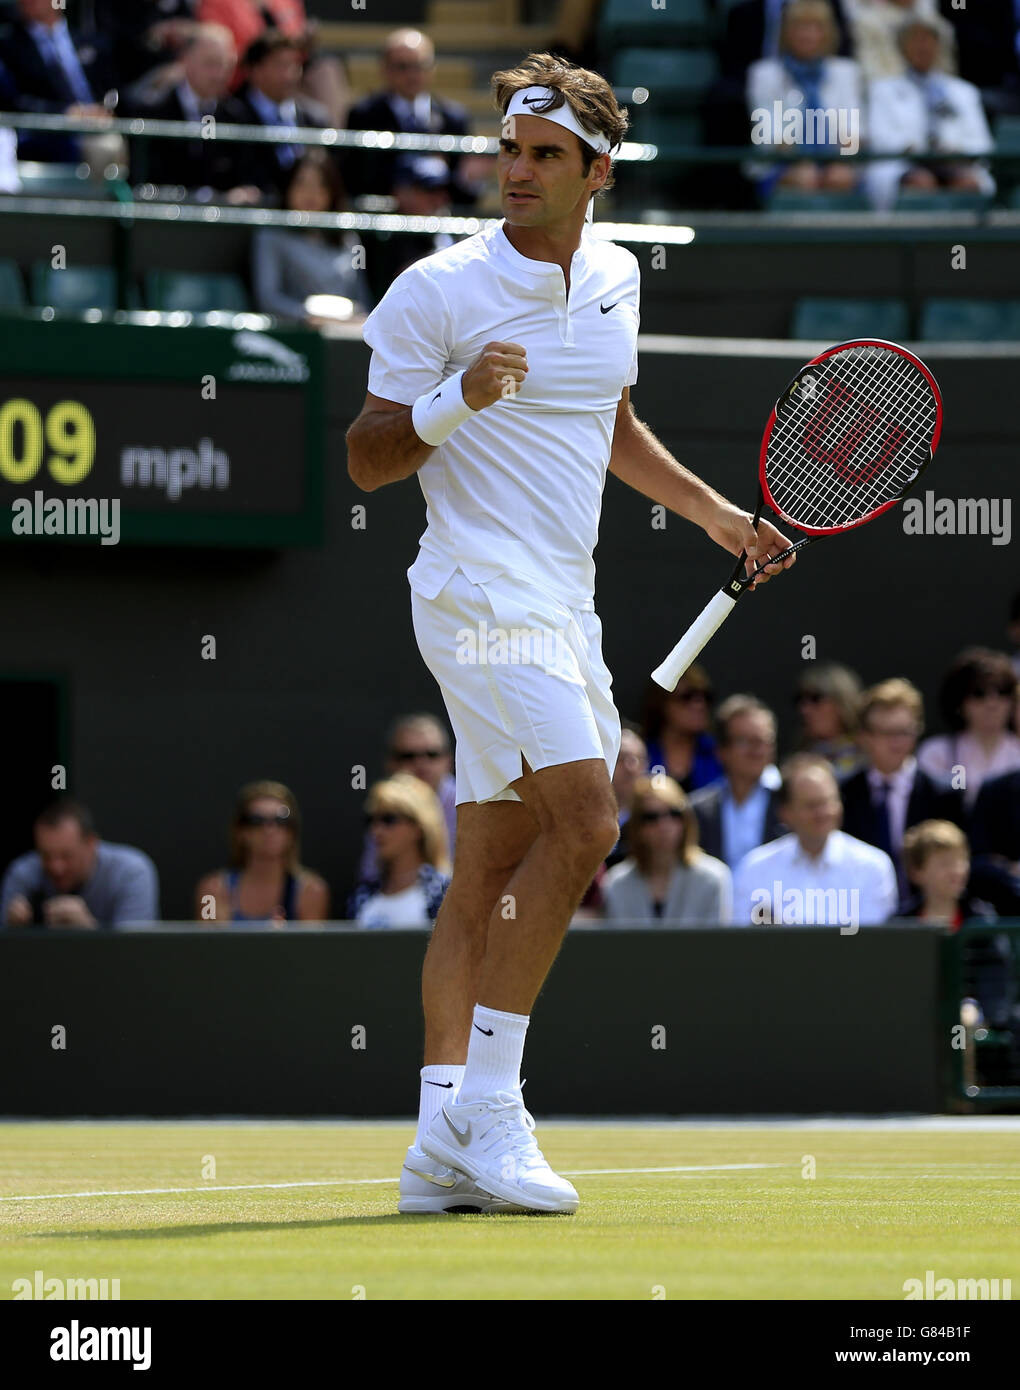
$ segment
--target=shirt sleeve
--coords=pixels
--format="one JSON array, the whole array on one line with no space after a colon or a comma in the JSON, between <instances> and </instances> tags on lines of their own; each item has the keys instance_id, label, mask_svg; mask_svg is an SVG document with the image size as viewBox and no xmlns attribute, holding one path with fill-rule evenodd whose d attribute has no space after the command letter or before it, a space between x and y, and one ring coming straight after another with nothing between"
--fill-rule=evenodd
<instances>
[{"instance_id":1,"label":"shirt sleeve","mask_svg":"<svg viewBox=\"0 0 1020 1390\"><path fill-rule=\"evenodd\" d=\"M628 373L625 385L629 387L635 384L638 378L638 350L636 340L631 364ZM635 308L638 324L638 330L640 333L640 297L641 293L640 268L635 257L635 291L636 295Z\"/></svg>"},{"instance_id":2,"label":"shirt sleeve","mask_svg":"<svg viewBox=\"0 0 1020 1390\"><path fill-rule=\"evenodd\" d=\"M153 922L159 920L158 891L158 880L154 864L146 858L132 863L125 869L117 890L111 925L116 926L131 923Z\"/></svg>"},{"instance_id":3,"label":"shirt sleeve","mask_svg":"<svg viewBox=\"0 0 1020 1390\"><path fill-rule=\"evenodd\" d=\"M898 904L898 893L896 873L890 857L882 853L881 860L876 866L871 883L862 896L861 915L860 926L881 925L890 919L895 912Z\"/></svg>"},{"instance_id":4,"label":"shirt sleeve","mask_svg":"<svg viewBox=\"0 0 1020 1390\"><path fill-rule=\"evenodd\" d=\"M40 877L37 866L33 867L32 857L24 856L12 862L4 875L0 892L0 927L7 925L7 915L11 900L20 895L28 898L40 888Z\"/></svg>"},{"instance_id":5,"label":"shirt sleeve","mask_svg":"<svg viewBox=\"0 0 1020 1390\"><path fill-rule=\"evenodd\" d=\"M366 321L363 330L364 340L373 350L368 379L368 392L381 398L410 406L416 399L445 378L449 360L452 319L446 298L431 276L412 266L395 280L380 303Z\"/></svg>"}]
</instances>

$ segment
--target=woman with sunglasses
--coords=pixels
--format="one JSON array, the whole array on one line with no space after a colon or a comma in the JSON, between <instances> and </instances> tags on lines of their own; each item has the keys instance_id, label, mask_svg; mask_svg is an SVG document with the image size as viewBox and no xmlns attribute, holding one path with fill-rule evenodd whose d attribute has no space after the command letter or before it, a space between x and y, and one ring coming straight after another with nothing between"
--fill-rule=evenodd
<instances>
[{"instance_id":1,"label":"woman with sunglasses","mask_svg":"<svg viewBox=\"0 0 1020 1390\"><path fill-rule=\"evenodd\" d=\"M691 792L713 783L723 776L723 768L716 755L715 741L708 732L714 696L712 685L705 671L696 664L689 667L673 692L667 692L651 681L646 696L642 734L647 744L648 763L653 772L657 769L677 781L685 791Z\"/></svg>"},{"instance_id":2,"label":"woman with sunglasses","mask_svg":"<svg viewBox=\"0 0 1020 1390\"><path fill-rule=\"evenodd\" d=\"M629 856L607 872L601 886L606 921L640 923L657 921L670 926L729 923L732 903L732 881L728 866L699 849L697 820L685 793L673 779L664 776L642 777L635 783L632 813L628 823Z\"/></svg>"},{"instance_id":3,"label":"woman with sunglasses","mask_svg":"<svg viewBox=\"0 0 1020 1390\"><path fill-rule=\"evenodd\" d=\"M943 719L951 733L926 740L918 750L918 764L928 774L952 778L957 787L962 786L966 810L971 811L983 781L1020 769L1020 741L1009 726L1014 716L1019 680L1007 654L975 646L958 654L944 680L939 696Z\"/></svg>"},{"instance_id":4,"label":"woman with sunglasses","mask_svg":"<svg viewBox=\"0 0 1020 1390\"><path fill-rule=\"evenodd\" d=\"M794 699L800 725L797 751L813 753L827 760L838 777L850 776L866 764L857 740L858 710L862 694L860 678L850 669L834 663L827 663L806 671L799 682Z\"/></svg>"},{"instance_id":5,"label":"woman with sunglasses","mask_svg":"<svg viewBox=\"0 0 1020 1390\"><path fill-rule=\"evenodd\" d=\"M196 920L204 923L270 922L277 926L289 921L325 921L329 915L329 890L323 878L300 865L300 812L294 795L285 785L272 781L260 781L245 785L239 792L229 831L231 868L204 876L196 888Z\"/></svg>"},{"instance_id":6,"label":"woman with sunglasses","mask_svg":"<svg viewBox=\"0 0 1020 1390\"><path fill-rule=\"evenodd\" d=\"M369 929L427 926L434 921L450 880L448 838L442 807L434 791L426 783L409 773L398 773L373 785L367 797L365 818L375 845L377 869L374 875L359 882L347 905L348 918Z\"/></svg>"}]
</instances>

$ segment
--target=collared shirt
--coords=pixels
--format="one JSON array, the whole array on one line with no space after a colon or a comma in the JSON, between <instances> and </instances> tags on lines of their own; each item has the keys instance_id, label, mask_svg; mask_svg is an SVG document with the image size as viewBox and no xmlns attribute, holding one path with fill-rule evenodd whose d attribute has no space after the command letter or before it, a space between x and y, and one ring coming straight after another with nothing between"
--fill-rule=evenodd
<instances>
[{"instance_id":1,"label":"collared shirt","mask_svg":"<svg viewBox=\"0 0 1020 1390\"><path fill-rule=\"evenodd\" d=\"M887 800L891 845L898 855L901 846L906 825L908 804L915 778L917 763L913 756L906 759L897 772L886 775L869 766L867 778L873 804L877 806L881 804L881 790L883 782L888 787Z\"/></svg>"},{"instance_id":2,"label":"collared shirt","mask_svg":"<svg viewBox=\"0 0 1020 1390\"><path fill-rule=\"evenodd\" d=\"M406 130L413 132L428 133L432 126L432 98L426 93L421 93L411 100L392 93L388 97L389 103L397 119Z\"/></svg>"},{"instance_id":3,"label":"collared shirt","mask_svg":"<svg viewBox=\"0 0 1020 1390\"><path fill-rule=\"evenodd\" d=\"M188 120L198 122L206 115L212 114L216 106L216 102L199 98L185 78L177 86L175 90L183 112Z\"/></svg>"},{"instance_id":4,"label":"collared shirt","mask_svg":"<svg viewBox=\"0 0 1020 1390\"><path fill-rule=\"evenodd\" d=\"M416 474L427 502L427 525L418 559L407 574L412 588L426 598L436 597L458 565L473 584L511 572L574 608L592 610L595 572L593 557L618 407L624 387L637 380L639 266L632 253L585 230L571 263L569 296L560 265L525 257L513 247L500 223L417 262L399 275L364 325L364 339L373 350L368 383L370 393L407 406L474 361L487 343L496 340L526 344L529 372L517 390L468 418L426 461Z\"/></svg>"},{"instance_id":5,"label":"collared shirt","mask_svg":"<svg viewBox=\"0 0 1020 1390\"><path fill-rule=\"evenodd\" d=\"M732 871L749 852L761 845L764 837L766 817L771 793L760 781L741 804L735 803L728 779L722 792L720 807L722 856Z\"/></svg>"},{"instance_id":6,"label":"collared shirt","mask_svg":"<svg viewBox=\"0 0 1020 1390\"><path fill-rule=\"evenodd\" d=\"M934 776L950 777L955 786L963 785L965 805L968 811L972 809L983 781L1020 769L1020 739L1008 732L1002 735L990 757L976 737L965 731L955 735L933 737L925 741L918 751L918 763L923 770Z\"/></svg>"},{"instance_id":7,"label":"collared shirt","mask_svg":"<svg viewBox=\"0 0 1020 1390\"><path fill-rule=\"evenodd\" d=\"M100 926L118 926L128 923L145 923L159 919L158 882L155 866L148 856L133 847L100 841L93 872L87 883L70 892L70 896L80 896ZM44 872L39 854L33 851L14 860L5 873L0 891L0 925L5 924L11 898L21 895L30 901L63 896Z\"/></svg>"},{"instance_id":8,"label":"collared shirt","mask_svg":"<svg viewBox=\"0 0 1020 1390\"><path fill-rule=\"evenodd\" d=\"M267 126L296 127L299 123L295 101L291 100L278 104L273 102L254 86L249 86L247 95L262 123ZM304 151L302 146L281 143L272 147L280 164L286 168L294 164Z\"/></svg>"},{"instance_id":9,"label":"collared shirt","mask_svg":"<svg viewBox=\"0 0 1020 1390\"><path fill-rule=\"evenodd\" d=\"M52 27L35 21L26 27L46 63L56 63L61 67L75 100L83 104L91 104L95 99L73 42L65 19L61 18Z\"/></svg>"},{"instance_id":10,"label":"collared shirt","mask_svg":"<svg viewBox=\"0 0 1020 1390\"><path fill-rule=\"evenodd\" d=\"M794 833L752 851L738 866L734 876L734 923L741 925L753 924L866 926L884 923L896 909L898 898L895 868L887 854L839 830L831 832L819 857L808 856Z\"/></svg>"}]
</instances>

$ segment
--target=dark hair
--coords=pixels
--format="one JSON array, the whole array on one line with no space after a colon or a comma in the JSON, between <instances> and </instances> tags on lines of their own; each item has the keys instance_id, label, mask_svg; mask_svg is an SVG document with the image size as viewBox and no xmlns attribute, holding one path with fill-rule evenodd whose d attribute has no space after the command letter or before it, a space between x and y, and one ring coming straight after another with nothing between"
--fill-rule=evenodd
<instances>
[{"instance_id":1,"label":"dark hair","mask_svg":"<svg viewBox=\"0 0 1020 1390\"><path fill-rule=\"evenodd\" d=\"M98 834L93 816L90 810L82 804L66 796L56 800L47 806L36 819L36 825L46 828L53 828L68 820L74 821L78 826L82 835L88 837Z\"/></svg>"},{"instance_id":2,"label":"dark hair","mask_svg":"<svg viewBox=\"0 0 1020 1390\"><path fill-rule=\"evenodd\" d=\"M961 652L953 662L942 683L939 700L944 721L952 733L961 732L966 726L961 706L969 696L989 685L1010 686L1015 697L1018 679L1008 655L988 648L972 647Z\"/></svg>"},{"instance_id":3,"label":"dark hair","mask_svg":"<svg viewBox=\"0 0 1020 1390\"><path fill-rule=\"evenodd\" d=\"M1020 590L1013 595L1010 605L1009 614L1009 621L1012 622L1020 621Z\"/></svg>"},{"instance_id":4,"label":"dark hair","mask_svg":"<svg viewBox=\"0 0 1020 1390\"><path fill-rule=\"evenodd\" d=\"M299 173L305 168L312 168L319 174L328 191L330 203L328 211L333 212L342 212L346 205L346 190L336 161L328 150L321 148L310 148L289 169L282 189L281 204L286 210L290 190Z\"/></svg>"},{"instance_id":5,"label":"dark hair","mask_svg":"<svg viewBox=\"0 0 1020 1390\"><path fill-rule=\"evenodd\" d=\"M648 743L657 740L665 721L665 712L668 704L675 696L675 692L667 692L654 681L650 681L646 690L642 728L642 735ZM704 669L696 664L692 664L687 670L678 685L684 684L704 694L709 705L714 701L714 692L711 681Z\"/></svg>"},{"instance_id":6,"label":"dark hair","mask_svg":"<svg viewBox=\"0 0 1020 1390\"><path fill-rule=\"evenodd\" d=\"M303 57L305 53L305 44L303 40L275 29L269 29L251 42L241 58L241 66L247 70L257 66L274 54L285 49L293 50Z\"/></svg>"}]
</instances>

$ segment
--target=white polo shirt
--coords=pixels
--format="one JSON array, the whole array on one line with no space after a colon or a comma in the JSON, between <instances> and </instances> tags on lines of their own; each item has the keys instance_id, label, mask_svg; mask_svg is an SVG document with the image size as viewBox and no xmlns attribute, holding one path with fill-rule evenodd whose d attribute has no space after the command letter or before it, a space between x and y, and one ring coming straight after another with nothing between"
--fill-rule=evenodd
<instances>
[{"instance_id":1,"label":"white polo shirt","mask_svg":"<svg viewBox=\"0 0 1020 1390\"><path fill-rule=\"evenodd\" d=\"M738 865L733 876L733 920L740 925L771 923L778 925L880 925L891 917L898 902L896 872L888 854L837 829L829 835L820 857L808 857L793 833L751 851Z\"/></svg>"},{"instance_id":2,"label":"white polo shirt","mask_svg":"<svg viewBox=\"0 0 1020 1390\"><path fill-rule=\"evenodd\" d=\"M407 573L412 588L427 599L435 597L458 566L474 584L504 573L516 574L574 608L593 609L595 571L593 557L617 409L624 387L637 381L637 338L639 319L639 265L630 251L592 236L586 225L571 264L569 296L560 265L524 257L510 244L501 223L419 261L400 274L364 325L364 339L373 350L368 383L369 393L405 405L458 371L469 366L489 341L517 342L526 348L529 373L515 395L477 412L437 448L417 473L427 504L427 524L418 558Z\"/></svg>"}]
</instances>

